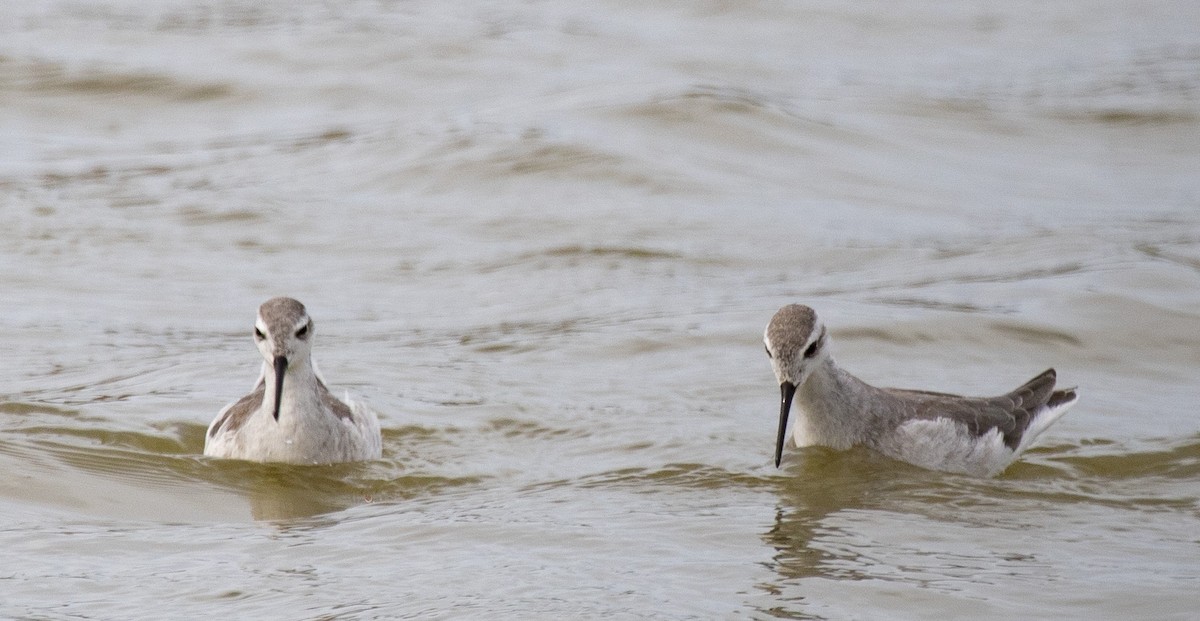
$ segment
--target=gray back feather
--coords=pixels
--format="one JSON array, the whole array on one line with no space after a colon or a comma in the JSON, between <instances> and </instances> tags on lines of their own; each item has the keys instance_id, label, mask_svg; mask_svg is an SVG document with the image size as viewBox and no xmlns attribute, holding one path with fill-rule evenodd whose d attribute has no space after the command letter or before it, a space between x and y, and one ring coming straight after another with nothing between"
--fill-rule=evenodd
<instances>
[{"instance_id":1,"label":"gray back feather","mask_svg":"<svg viewBox=\"0 0 1200 621\"><path fill-rule=\"evenodd\" d=\"M968 398L942 393L897 389L884 390L904 402L905 419L934 420L948 418L963 424L971 434L978 437L994 429L999 430L1006 446L1014 450L1018 447L1025 432L1039 410L1048 407L1052 408L1074 398L1074 390L1055 391L1056 375L1054 369L1049 369L1007 394L988 398Z\"/></svg>"}]
</instances>

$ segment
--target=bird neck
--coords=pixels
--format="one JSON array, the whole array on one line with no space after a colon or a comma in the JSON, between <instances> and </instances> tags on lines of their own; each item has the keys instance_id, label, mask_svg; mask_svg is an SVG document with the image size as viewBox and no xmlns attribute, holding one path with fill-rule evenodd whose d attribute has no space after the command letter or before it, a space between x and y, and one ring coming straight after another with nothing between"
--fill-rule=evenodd
<instances>
[{"instance_id":1,"label":"bird neck","mask_svg":"<svg viewBox=\"0 0 1200 621\"><path fill-rule=\"evenodd\" d=\"M813 443L844 449L863 442L866 438L875 410L870 404L872 388L864 382L836 365L832 358L825 358L797 392L797 401L804 411L803 422L808 426L805 430Z\"/></svg>"},{"instance_id":2,"label":"bird neck","mask_svg":"<svg viewBox=\"0 0 1200 621\"><path fill-rule=\"evenodd\" d=\"M312 409L309 404L318 404L321 400L321 389L323 385L318 379L313 365L307 360L298 360L294 363L289 365L284 376L281 399L281 411L292 410L306 411ZM262 380L266 388L266 394L264 400L264 407L273 408L274 402L275 369L272 365L263 363Z\"/></svg>"}]
</instances>

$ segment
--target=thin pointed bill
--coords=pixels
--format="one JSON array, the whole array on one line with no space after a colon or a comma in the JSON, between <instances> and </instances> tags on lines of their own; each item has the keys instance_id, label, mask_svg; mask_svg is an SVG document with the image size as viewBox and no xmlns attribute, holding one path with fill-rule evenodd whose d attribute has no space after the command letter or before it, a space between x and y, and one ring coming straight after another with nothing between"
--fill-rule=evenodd
<instances>
[{"instance_id":1,"label":"thin pointed bill","mask_svg":"<svg viewBox=\"0 0 1200 621\"><path fill-rule=\"evenodd\" d=\"M289 362L285 356L279 355L274 358L275 377L274 394L274 408L273 415L275 420L278 421L280 413L281 398L284 378L285 373Z\"/></svg>"},{"instance_id":2,"label":"thin pointed bill","mask_svg":"<svg viewBox=\"0 0 1200 621\"><path fill-rule=\"evenodd\" d=\"M777 441L775 452L775 464L778 469L781 462L783 448L786 438L787 426L790 409L796 388L791 382L784 382L780 385L781 391L781 405Z\"/></svg>"}]
</instances>

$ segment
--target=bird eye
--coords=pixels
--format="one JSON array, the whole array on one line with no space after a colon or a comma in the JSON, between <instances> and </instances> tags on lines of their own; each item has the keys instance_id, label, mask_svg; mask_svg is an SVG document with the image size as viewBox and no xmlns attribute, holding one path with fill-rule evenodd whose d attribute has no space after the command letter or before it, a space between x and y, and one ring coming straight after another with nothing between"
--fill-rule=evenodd
<instances>
[{"instance_id":1,"label":"bird eye","mask_svg":"<svg viewBox=\"0 0 1200 621\"><path fill-rule=\"evenodd\" d=\"M306 338L309 332L309 325L307 324L302 327L295 332L295 337L302 339Z\"/></svg>"},{"instance_id":2,"label":"bird eye","mask_svg":"<svg viewBox=\"0 0 1200 621\"><path fill-rule=\"evenodd\" d=\"M769 348L770 347L768 347L764 345L768 358L773 358L773 356Z\"/></svg>"},{"instance_id":3,"label":"bird eye","mask_svg":"<svg viewBox=\"0 0 1200 621\"><path fill-rule=\"evenodd\" d=\"M265 335L264 334L260 329L256 327L254 331L254 335L256 340L261 340L265 339Z\"/></svg>"},{"instance_id":4,"label":"bird eye","mask_svg":"<svg viewBox=\"0 0 1200 621\"><path fill-rule=\"evenodd\" d=\"M814 357L820 350L821 341L819 340L812 343L805 351L803 355L805 359L810 359Z\"/></svg>"}]
</instances>

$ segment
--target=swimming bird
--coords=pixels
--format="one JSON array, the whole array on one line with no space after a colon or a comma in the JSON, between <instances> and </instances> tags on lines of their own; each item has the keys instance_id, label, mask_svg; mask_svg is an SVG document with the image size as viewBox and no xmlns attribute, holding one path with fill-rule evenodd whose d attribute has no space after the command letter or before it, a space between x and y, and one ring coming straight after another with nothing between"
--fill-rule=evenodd
<instances>
[{"instance_id":1,"label":"swimming bird","mask_svg":"<svg viewBox=\"0 0 1200 621\"><path fill-rule=\"evenodd\" d=\"M765 328L764 343L781 390L781 405L775 456L776 467L780 465L793 398L800 410L794 425L793 439L796 446L822 445L842 450L861 444L887 456L928 469L992 477L1006 468L1047 428L1064 414L1079 398L1076 388L1055 390L1056 372L1050 368L1011 392L995 397L970 397L928 391L873 387L842 369L832 360L828 331L813 309L797 303L781 307Z\"/></svg>"},{"instance_id":2,"label":"swimming bird","mask_svg":"<svg viewBox=\"0 0 1200 621\"><path fill-rule=\"evenodd\" d=\"M324 464L376 459L380 457L382 441L377 415L367 407L349 400L338 400L328 389L311 356L315 327L303 304L293 298L277 297L266 301L259 308L254 331L255 342L264 360L259 378L252 393L224 407L208 427L204 452L207 456L263 462L277 462L297 464Z\"/></svg>"}]
</instances>

